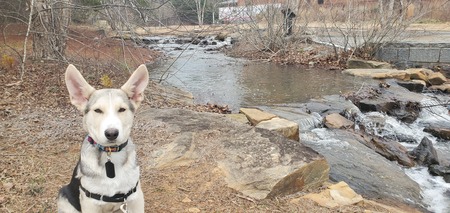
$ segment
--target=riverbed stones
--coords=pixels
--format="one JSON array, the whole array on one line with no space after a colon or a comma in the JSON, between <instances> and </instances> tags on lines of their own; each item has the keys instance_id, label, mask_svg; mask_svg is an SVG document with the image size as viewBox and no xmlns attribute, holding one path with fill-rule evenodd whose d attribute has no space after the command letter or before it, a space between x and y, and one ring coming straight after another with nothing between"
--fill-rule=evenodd
<instances>
[{"instance_id":1,"label":"riverbed stones","mask_svg":"<svg viewBox=\"0 0 450 213\"><path fill-rule=\"evenodd\" d=\"M372 136L363 136L364 140L360 140L363 144L370 148L382 156L389 160L398 162L399 164L407 167L411 167L415 165L414 160L409 156L408 151L403 145L396 141Z\"/></svg>"},{"instance_id":2,"label":"riverbed stones","mask_svg":"<svg viewBox=\"0 0 450 213\"><path fill-rule=\"evenodd\" d=\"M423 90L426 86L426 82L422 80L412 80L410 81L397 81L397 84L409 90L410 91L414 92L418 92L419 93L423 91Z\"/></svg>"},{"instance_id":3,"label":"riverbed stones","mask_svg":"<svg viewBox=\"0 0 450 213\"><path fill-rule=\"evenodd\" d=\"M252 108L240 108L240 113L244 114L253 126L254 126L263 121L266 121L271 119L277 117L276 115L262 111L258 109Z\"/></svg>"},{"instance_id":4,"label":"riverbed stones","mask_svg":"<svg viewBox=\"0 0 450 213\"><path fill-rule=\"evenodd\" d=\"M445 140L450 140L450 129L448 128L441 127L437 126L429 126L424 128L424 131L429 133L434 136Z\"/></svg>"},{"instance_id":5,"label":"riverbed stones","mask_svg":"<svg viewBox=\"0 0 450 213\"><path fill-rule=\"evenodd\" d=\"M350 100L363 112L370 112L374 111L387 113L388 115L393 116L406 123L411 123L416 120L421 110L420 104L423 99L428 98L424 95L408 91L407 89L397 85L394 80L386 80L387 87L365 87L356 92L346 94L346 97Z\"/></svg>"},{"instance_id":6,"label":"riverbed stones","mask_svg":"<svg viewBox=\"0 0 450 213\"><path fill-rule=\"evenodd\" d=\"M427 166L429 166L435 164L439 164L439 161L437 152L433 145L432 141L426 137L424 137L419 145L410 152L410 155L413 156L418 165Z\"/></svg>"},{"instance_id":7,"label":"riverbed stones","mask_svg":"<svg viewBox=\"0 0 450 213\"><path fill-rule=\"evenodd\" d=\"M327 128L344 129L349 129L353 127L354 126L354 122L351 121L341 115L337 113L333 113L326 116L325 115L324 124Z\"/></svg>"},{"instance_id":8,"label":"riverbed stones","mask_svg":"<svg viewBox=\"0 0 450 213\"><path fill-rule=\"evenodd\" d=\"M441 176L443 177L445 182L450 183L450 166L444 166L435 164L428 166L429 173L435 176Z\"/></svg>"},{"instance_id":9,"label":"riverbed stones","mask_svg":"<svg viewBox=\"0 0 450 213\"><path fill-rule=\"evenodd\" d=\"M231 121L223 115L208 113L202 113L181 109L153 109L139 112L137 123L140 129L145 129L146 135L138 139L141 145L147 145L151 147L150 152L144 153L142 159L147 161L143 166L147 169L154 171L154 178L166 179L166 177L158 177L158 170L176 171L177 175L182 175L185 181L183 186L176 185L172 187L170 182L165 184L177 191L177 187L203 187L207 191L209 186L225 185L253 199L261 199L292 194L304 190L314 189L320 186L327 180L330 167L324 157L302 143L288 139L271 131ZM189 181L200 177L205 177L205 183L200 185L189 185Z\"/></svg>"},{"instance_id":10,"label":"riverbed stones","mask_svg":"<svg viewBox=\"0 0 450 213\"><path fill-rule=\"evenodd\" d=\"M297 123L284 119L276 117L269 120L259 122L255 127L257 128L266 129L268 130L277 132L286 137L293 140L299 141L299 126Z\"/></svg>"},{"instance_id":11,"label":"riverbed stones","mask_svg":"<svg viewBox=\"0 0 450 213\"><path fill-rule=\"evenodd\" d=\"M435 90L440 91L446 93L450 93L450 84L444 84L440 85L434 85L429 87L428 89L431 90Z\"/></svg>"},{"instance_id":12,"label":"riverbed stones","mask_svg":"<svg viewBox=\"0 0 450 213\"><path fill-rule=\"evenodd\" d=\"M431 74L428 77L428 82L432 85L440 85L446 82L447 81L446 77L441 73L439 72L435 72Z\"/></svg>"},{"instance_id":13,"label":"riverbed stones","mask_svg":"<svg viewBox=\"0 0 450 213\"><path fill-rule=\"evenodd\" d=\"M429 69L423 68L412 68L404 70L409 73L411 79L420 80L424 80L422 81L428 82L428 76L433 73L433 71Z\"/></svg>"}]
</instances>

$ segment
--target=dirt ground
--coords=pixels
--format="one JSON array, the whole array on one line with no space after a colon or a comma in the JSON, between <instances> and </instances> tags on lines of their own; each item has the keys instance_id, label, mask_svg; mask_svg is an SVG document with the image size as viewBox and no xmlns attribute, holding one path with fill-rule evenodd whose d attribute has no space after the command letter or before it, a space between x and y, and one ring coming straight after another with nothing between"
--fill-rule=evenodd
<instances>
[{"instance_id":1,"label":"dirt ground","mask_svg":"<svg viewBox=\"0 0 450 213\"><path fill-rule=\"evenodd\" d=\"M0 212L56 212L56 199L59 188L69 182L72 170L78 158L81 142L86 134L81 125L81 114L70 104L64 81L64 73L67 63L51 61L28 61L21 81L21 73L18 67L18 57L14 50L21 52L23 37L20 33L23 28L16 26L9 26L3 42L0 42L0 54L2 61L0 71ZM170 169L150 170L145 165L148 160L147 150L151 144L140 144L138 139L144 137L145 130L135 126L133 136L138 146L138 155L142 173L141 180L146 199L146 212L363 212L367 210L386 212L373 205L352 206L334 209L319 207L311 201L305 200L296 204L288 202L301 194L270 200L256 201L228 188L218 175L202 173L204 165L197 164L188 168L182 167L176 171ZM157 59L159 53L139 47L132 43L105 37L101 31L93 31L78 26L71 29L67 52L67 59L82 71L88 81L97 88L108 86L119 87L129 76L129 70L133 70L139 64ZM159 101L155 103L151 99L147 99L140 110L150 109L154 107L185 107ZM202 111L213 111L218 107L212 106L196 106L192 109ZM4 59L8 57L15 58L12 62ZM394 204L398 206L407 207L400 204ZM112 79L112 83L105 79Z\"/></svg>"}]
</instances>

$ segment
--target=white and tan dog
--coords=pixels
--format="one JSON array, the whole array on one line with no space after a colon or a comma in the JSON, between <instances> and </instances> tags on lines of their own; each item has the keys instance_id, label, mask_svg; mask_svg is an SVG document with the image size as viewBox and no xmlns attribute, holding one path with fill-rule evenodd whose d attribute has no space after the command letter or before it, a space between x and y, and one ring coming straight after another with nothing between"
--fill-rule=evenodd
<instances>
[{"instance_id":1,"label":"white and tan dog","mask_svg":"<svg viewBox=\"0 0 450 213\"><path fill-rule=\"evenodd\" d=\"M139 180L140 172L136 157L135 146L130 137L134 114L144 98L143 93L148 83L148 71L144 64L136 69L127 82L119 89L106 89L96 90L87 83L75 66L69 65L66 71L65 78L71 101L83 114L83 126L89 135L84 139L81 149L80 159L73 172L71 182L60 190L58 198L58 212L63 213L81 212L85 213L116 212L144 213L144 198Z\"/></svg>"}]
</instances>

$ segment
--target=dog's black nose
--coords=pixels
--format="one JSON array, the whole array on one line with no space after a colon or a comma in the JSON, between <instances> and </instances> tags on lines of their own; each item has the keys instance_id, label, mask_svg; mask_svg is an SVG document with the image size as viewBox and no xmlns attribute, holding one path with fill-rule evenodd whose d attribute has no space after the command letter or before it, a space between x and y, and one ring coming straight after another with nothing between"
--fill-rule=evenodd
<instances>
[{"instance_id":1,"label":"dog's black nose","mask_svg":"<svg viewBox=\"0 0 450 213\"><path fill-rule=\"evenodd\" d=\"M119 133L119 131L117 129L113 128L109 128L107 129L106 129L104 133L107 139L110 140L114 140L118 137Z\"/></svg>"}]
</instances>

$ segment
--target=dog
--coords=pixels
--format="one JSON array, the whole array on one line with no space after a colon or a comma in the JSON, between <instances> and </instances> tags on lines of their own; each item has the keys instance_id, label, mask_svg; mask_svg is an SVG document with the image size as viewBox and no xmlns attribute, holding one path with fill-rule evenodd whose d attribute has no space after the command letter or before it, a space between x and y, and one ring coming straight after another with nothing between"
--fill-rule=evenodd
<instances>
[{"instance_id":1,"label":"dog","mask_svg":"<svg viewBox=\"0 0 450 213\"><path fill-rule=\"evenodd\" d=\"M139 66L124 85L119 89L95 89L87 83L75 66L69 65L66 70L65 77L66 85L70 95L70 101L77 109L83 113L83 127L88 133L81 146L79 161L74 169L70 183L60 189L57 202L59 213L84 213L115 212L144 213L144 197L139 180L140 170L137 162L135 146L130 137L131 130L135 112L144 98L143 92L147 86L149 79L148 71L145 65Z\"/></svg>"}]
</instances>

